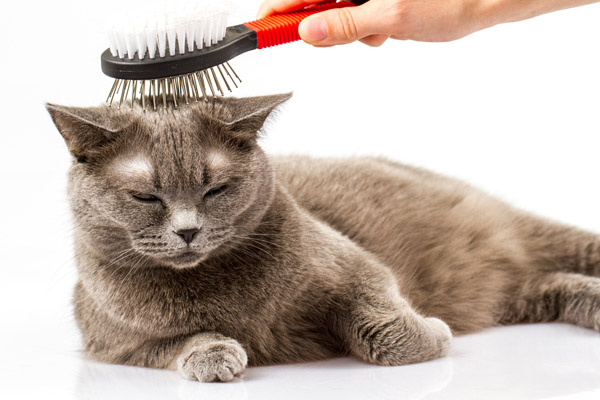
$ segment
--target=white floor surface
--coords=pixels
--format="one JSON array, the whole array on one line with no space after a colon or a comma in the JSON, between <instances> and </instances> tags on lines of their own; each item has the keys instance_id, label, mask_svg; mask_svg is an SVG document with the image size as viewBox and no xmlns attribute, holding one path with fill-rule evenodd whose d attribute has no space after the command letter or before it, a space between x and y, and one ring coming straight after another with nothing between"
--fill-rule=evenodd
<instances>
[{"instance_id":1,"label":"white floor surface","mask_svg":"<svg viewBox=\"0 0 600 400\"><path fill-rule=\"evenodd\" d=\"M480 333L456 338L450 355L445 358L421 364L397 367L377 367L349 358L293 365L262 367L250 367L242 378L230 383L202 383L186 381L175 372L133 367L109 365L84 360L67 341L58 341L58 345L49 343L56 335L73 336L70 327L63 332L42 332L44 339L33 344L15 342L8 353L9 363L3 362L0 369L5 384L0 388L0 397L4 399L26 398L55 399L182 399L230 399L234 400L277 399L358 399L596 399L600 398L600 335L593 331L562 324L540 324L493 328Z\"/></svg>"}]
</instances>

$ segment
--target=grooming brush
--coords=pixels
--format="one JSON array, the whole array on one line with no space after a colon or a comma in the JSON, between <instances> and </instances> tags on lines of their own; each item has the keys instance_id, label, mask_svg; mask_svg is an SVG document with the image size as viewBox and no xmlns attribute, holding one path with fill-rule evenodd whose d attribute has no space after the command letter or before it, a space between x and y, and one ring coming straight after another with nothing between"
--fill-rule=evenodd
<instances>
[{"instance_id":1,"label":"grooming brush","mask_svg":"<svg viewBox=\"0 0 600 400\"><path fill-rule=\"evenodd\" d=\"M150 14L146 19L133 20L114 25L110 37L110 46L101 56L102 72L115 79L107 98L110 107L116 101L119 107L130 101L132 107L138 101L143 109L174 106L185 103L205 101L218 95L225 96L225 88L230 92L242 82L228 61L247 51L265 48L299 40L298 27L302 20L312 14L331 9L363 4L368 0L352 0L317 4L289 13L275 15L239 25L227 27L227 8L218 5L180 8L166 12Z\"/></svg>"}]
</instances>

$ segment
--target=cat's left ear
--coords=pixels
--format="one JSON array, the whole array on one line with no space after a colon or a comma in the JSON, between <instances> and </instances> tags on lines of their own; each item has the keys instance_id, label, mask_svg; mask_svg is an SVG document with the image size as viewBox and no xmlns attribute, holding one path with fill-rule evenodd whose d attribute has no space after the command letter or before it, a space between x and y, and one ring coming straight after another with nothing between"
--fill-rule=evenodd
<instances>
[{"instance_id":1,"label":"cat's left ear","mask_svg":"<svg viewBox=\"0 0 600 400\"><path fill-rule=\"evenodd\" d=\"M116 124L116 118L110 118L106 110L101 107L92 107L88 108L74 107L68 107L47 103L46 107L54 123L64 139L70 152L78 161L83 162L104 146L115 139L121 130Z\"/></svg>"},{"instance_id":2,"label":"cat's left ear","mask_svg":"<svg viewBox=\"0 0 600 400\"><path fill-rule=\"evenodd\" d=\"M263 126L266 120L275 109L283 103L292 97L292 93L274 95L244 98L234 98L228 99L228 107L232 115L233 120L225 123L226 129L243 139L256 139L257 133Z\"/></svg>"}]
</instances>

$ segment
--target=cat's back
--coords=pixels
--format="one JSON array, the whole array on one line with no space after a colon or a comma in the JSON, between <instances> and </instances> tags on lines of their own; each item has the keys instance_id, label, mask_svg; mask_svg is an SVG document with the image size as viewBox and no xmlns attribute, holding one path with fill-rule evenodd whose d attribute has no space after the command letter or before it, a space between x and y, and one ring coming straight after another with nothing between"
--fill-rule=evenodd
<instances>
[{"instance_id":1,"label":"cat's back","mask_svg":"<svg viewBox=\"0 0 600 400\"><path fill-rule=\"evenodd\" d=\"M376 157L330 158L315 158L304 156L279 156L272 158L278 181L287 189L300 205L314 216L324 221L378 255L395 254L399 246L408 246L418 250L420 243L429 244L451 238L491 237L498 234L511 223L515 211L503 202L461 181L423 169Z\"/></svg>"},{"instance_id":2,"label":"cat's back","mask_svg":"<svg viewBox=\"0 0 600 400\"><path fill-rule=\"evenodd\" d=\"M421 220L423 212L451 208L464 200L467 195L488 197L463 182L419 168L403 164L379 157L319 158L306 156L277 156L272 158L278 181L285 186L299 204L316 216L330 222L342 222L337 219L347 220L358 214L371 217L393 210L396 214L401 207L404 216L417 212Z\"/></svg>"},{"instance_id":3,"label":"cat's back","mask_svg":"<svg viewBox=\"0 0 600 400\"><path fill-rule=\"evenodd\" d=\"M444 229L454 231L461 226L472 204L484 202L499 203L479 191L460 181L422 169L409 166L382 158L368 157L336 158L313 158L305 156L273 157L277 180L287 189L301 206L319 219L326 222L377 255L389 255L408 243L413 247L413 242L423 242L427 239L443 237Z\"/></svg>"}]
</instances>

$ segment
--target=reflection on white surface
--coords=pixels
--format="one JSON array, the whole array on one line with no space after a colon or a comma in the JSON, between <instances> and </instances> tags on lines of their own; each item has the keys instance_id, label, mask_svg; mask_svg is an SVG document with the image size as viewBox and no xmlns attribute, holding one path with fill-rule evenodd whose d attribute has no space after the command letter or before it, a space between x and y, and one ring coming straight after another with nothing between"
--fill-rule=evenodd
<instances>
[{"instance_id":1,"label":"reflection on white surface","mask_svg":"<svg viewBox=\"0 0 600 400\"><path fill-rule=\"evenodd\" d=\"M425 363L399 367L381 367L369 365L353 359L338 359L304 364L249 368L243 378L231 383L218 383L206 384L182 380L175 372L101 364L82 360L76 384L75 397L90 399L129 399L133 398L158 399L229 399L238 400L271 398L276 399L411 399L474 398L541 399L577 395L589 395L591 399L600 394L600 335L596 332L566 325L551 324L547 325L528 325L490 329L482 333L456 338L450 357Z\"/></svg>"},{"instance_id":2,"label":"reflection on white surface","mask_svg":"<svg viewBox=\"0 0 600 400\"><path fill-rule=\"evenodd\" d=\"M416 366L412 366L406 375L402 373L407 367L386 368L375 367L350 359L340 359L295 365L250 368L243 378L230 383L202 383L186 381L173 372L128 367L114 366L90 362L83 363L77 387L77 397L96 399L130 399L132 395L143 395L148 399L178 398L183 400L203 398L219 398L241 400L266 398L303 399L324 398L333 392L341 398L367 399L372 398L384 399L401 398L419 399L430 393L443 389L452 379L452 360L447 358Z\"/></svg>"}]
</instances>

